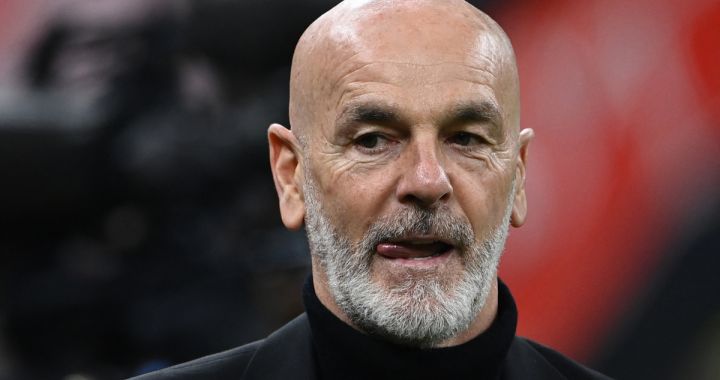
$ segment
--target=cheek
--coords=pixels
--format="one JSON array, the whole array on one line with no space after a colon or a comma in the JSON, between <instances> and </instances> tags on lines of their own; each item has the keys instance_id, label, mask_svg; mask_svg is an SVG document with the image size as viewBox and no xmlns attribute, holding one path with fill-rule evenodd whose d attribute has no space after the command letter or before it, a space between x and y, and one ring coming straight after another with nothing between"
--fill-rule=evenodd
<instances>
[{"instance_id":1,"label":"cheek","mask_svg":"<svg viewBox=\"0 0 720 380\"><path fill-rule=\"evenodd\" d=\"M337 227L343 230L355 241L359 240L372 223L376 221L383 214L392 193L391 181L388 180L390 176L382 173L366 173L358 174L346 172L333 176L328 176L326 184L323 185L324 191L324 205L326 212L332 215L333 220L337 221Z\"/></svg>"},{"instance_id":2,"label":"cheek","mask_svg":"<svg viewBox=\"0 0 720 380\"><path fill-rule=\"evenodd\" d=\"M454 187L456 198L465 215L469 220L476 234L476 238L485 237L490 230L495 228L502 220L507 204L507 199L510 191L509 182L502 173L490 172L485 172L481 175L465 172L462 176L457 176Z\"/></svg>"}]
</instances>

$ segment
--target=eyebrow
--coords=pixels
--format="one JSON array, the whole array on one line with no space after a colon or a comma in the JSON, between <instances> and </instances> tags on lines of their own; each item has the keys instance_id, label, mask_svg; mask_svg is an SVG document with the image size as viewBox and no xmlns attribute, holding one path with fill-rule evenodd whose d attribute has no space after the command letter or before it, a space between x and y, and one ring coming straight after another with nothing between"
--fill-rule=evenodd
<instances>
[{"instance_id":1,"label":"eyebrow","mask_svg":"<svg viewBox=\"0 0 720 380\"><path fill-rule=\"evenodd\" d=\"M498 107L494 103L487 101L483 101L479 102L469 102L460 104L453 108L443 116L444 124L467 123L475 122L482 123L490 123L499 129L502 125L502 114Z\"/></svg>"},{"instance_id":2,"label":"eyebrow","mask_svg":"<svg viewBox=\"0 0 720 380\"><path fill-rule=\"evenodd\" d=\"M359 103L349 105L345 108L336 121L336 126L340 132L347 131L353 126L359 124L372 124L389 125L402 123L403 119L395 107L384 104L373 102Z\"/></svg>"},{"instance_id":3,"label":"eyebrow","mask_svg":"<svg viewBox=\"0 0 720 380\"><path fill-rule=\"evenodd\" d=\"M349 131L355 124L369 124L390 125L403 123L404 119L396 108L385 103L371 102L364 102L348 105L336 120L337 129L341 133ZM471 123L490 124L492 127L490 132L494 135L499 135L502 131L502 113L496 105L489 101L470 101L456 105L442 115L440 125L453 125Z\"/></svg>"},{"instance_id":4,"label":"eyebrow","mask_svg":"<svg viewBox=\"0 0 720 380\"><path fill-rule=\"evenodd\" d=\"M488 125L488 134L494 139L500 139L503 134L503 118L502 113L498 106L494 103L489 101L469 101L457 105L444 114L442 118L442 125L461 125L474 123Z\"/></svg>"}]
</instances>

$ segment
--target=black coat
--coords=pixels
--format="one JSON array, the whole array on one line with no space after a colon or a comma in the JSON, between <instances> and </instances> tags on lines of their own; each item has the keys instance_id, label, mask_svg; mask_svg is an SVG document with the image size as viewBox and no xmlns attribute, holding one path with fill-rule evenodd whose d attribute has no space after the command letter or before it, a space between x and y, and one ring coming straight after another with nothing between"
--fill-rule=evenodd
<instances>
[{"instance_id":1,"label":"black coat","mask_svg":"<svg viewBox=\"0 0 720 380\"><path fill-rule=\"evenodd\" d=\"M246 345L135 378L132 380L198 380L202 379L225 380L312 380L316 378L311 339L311 331L306 314L302 314L266 338ZM523 338L515 337L509 350L503 366L502 380L549 380L562 379L573 380L610 379L605 376L580 365L548 348Z\"/></svg>"}]
</instances>

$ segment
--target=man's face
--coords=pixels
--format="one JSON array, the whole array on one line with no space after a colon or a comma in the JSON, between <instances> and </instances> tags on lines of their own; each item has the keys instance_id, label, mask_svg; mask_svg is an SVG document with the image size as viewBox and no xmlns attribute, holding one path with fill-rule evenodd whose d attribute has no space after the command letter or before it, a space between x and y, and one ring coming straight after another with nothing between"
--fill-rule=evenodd
<instances>
[{"instance_id":1,"label":"man's face","mask_svg":"<svg viewBox=\"0 0 720 380\"><path fill-rule=\"evenodd\" d=\"M337 50L324 62L327 66L314 124L302 137L301 167L306 226L311 246L316 287L328 292L342 314L359 328L409 345L436 346L468 329L482 307L495 282L496 268L512 215L521 223L524 216L524 161L519 158L529 139L519 143L517 128L518 92L506 59L497 49L499 42L489 33L484 34L421 20L423 15L409 14L411 22L350 35L352 51Z\"/></svg>"}]
</instances>

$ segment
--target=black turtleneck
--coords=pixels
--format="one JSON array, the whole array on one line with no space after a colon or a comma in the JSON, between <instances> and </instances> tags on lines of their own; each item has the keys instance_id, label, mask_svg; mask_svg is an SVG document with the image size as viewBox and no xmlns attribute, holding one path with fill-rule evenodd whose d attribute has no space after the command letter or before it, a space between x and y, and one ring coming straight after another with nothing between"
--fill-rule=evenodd
<instances>
[{"instance_id":1,"label":"black turtleneck","mask_svg":"<svg viewBox=\"0 0 720 380\"><path fill-rule=\"evenodd\" d=\"M317 298L310 278L305 285L303 295L305 306L312 331L314 354L319 377L324 380L343 379L381 379L385 378L406 379L495 379L499 378L505 358L515 335L517 319L517 309L509 290L503 283L499 281L498 310L496 318L487 330L470 341L457 346L443 348L423 349L400 346L369 335L364 334L344 323L328 310Z\"/></svg>"}]
</instances>

